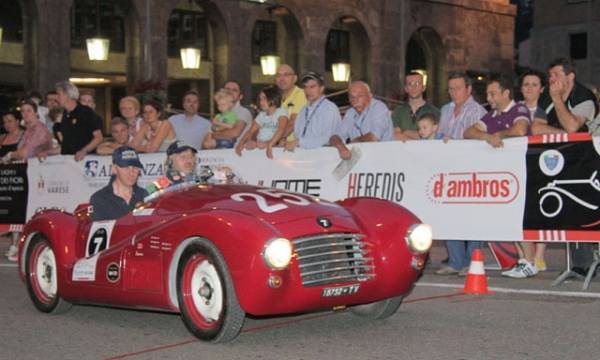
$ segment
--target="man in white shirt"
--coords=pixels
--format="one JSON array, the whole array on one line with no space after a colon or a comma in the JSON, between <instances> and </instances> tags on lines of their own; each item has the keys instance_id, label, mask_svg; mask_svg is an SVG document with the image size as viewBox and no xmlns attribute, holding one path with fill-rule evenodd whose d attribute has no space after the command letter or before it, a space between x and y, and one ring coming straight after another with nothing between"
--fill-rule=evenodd
<instances>
[{"instance_id":1,"label":"man in white shirt","mask_svg":"<svg viewBox=\"0 0 600 360\"><path fill-rule=\"evenodd\" d=\"M169 121L175 132L176 138L193 147L197 150L201 150L203 141L210 129L210 122L205 118L198 115L199 103L199 96L197 92L193 91L189 91L184 94L183 103L184 113L171 116Z\"/></svg>"}]
</instances>

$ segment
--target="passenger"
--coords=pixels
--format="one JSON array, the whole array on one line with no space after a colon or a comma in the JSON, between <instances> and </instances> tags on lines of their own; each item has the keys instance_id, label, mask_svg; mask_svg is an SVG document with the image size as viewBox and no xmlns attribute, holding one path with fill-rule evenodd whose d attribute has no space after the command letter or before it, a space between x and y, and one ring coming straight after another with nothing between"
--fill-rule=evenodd
<instances>
[{"instance_id":1,"label":"passenger","mask_svg":"<svg viewBox=\"0 0 600 360\"><path fill-rule=\"evenodd\" d=\"M90 199L90 204L92 207L91 220L96 221L118 219L134 209L137 204L141 202L148 195L147 191L137 185L138 178L143 167L135 150L127 146L123 146L114 151L112 158L112 175L109 184L92 195Z\"/></svg>"},{"instance_id":2,"label":"passenger","mask_svg":"<svg viewBox=\"0 0 600 360\"><path fill-rule=\"evenodd\" d=\"M165 175L156 180L146 188L149 194L176 184L187 182L195 182L200 180L197 174L196 169L197 161L196 156L197 150L190 145L186 144L182 141L177 141L172 143L167 150L167 157L164 169L165 169Z\"/></svg>"}]
</instances>

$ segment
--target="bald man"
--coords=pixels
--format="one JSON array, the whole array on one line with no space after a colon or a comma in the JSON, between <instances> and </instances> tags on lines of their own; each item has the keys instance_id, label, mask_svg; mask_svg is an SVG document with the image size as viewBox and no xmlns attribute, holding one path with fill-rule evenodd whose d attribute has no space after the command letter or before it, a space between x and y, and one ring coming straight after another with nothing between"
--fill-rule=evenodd
<instances>
[{"instance_id":1,"label":"bald man","mask_svg":"<svg viewBox=\"0 0 600 360\"><path fill-rule=\"evenodd\" d=\"M283 64L278 67L276 74L276 85L280 90L282 97L282 103L281 107L287 111L289 118L283 138L285 142L286 137L290 141L294 140L293 135L295 120L297 115L303 107L307 104L307 100L303 90L296 86L296 82L298 81L298 77L291 65Z\"/></svg>"},{"instance_id":2,"label":"bald man","mask_svg":"<svg viewBox=\"0 0 600 360\"><path fill-rule=\"evenodd\" d=\"M346 160L351 158L351 153L346 144L348 143L382 141L389 141L393 140L394 131L389 109L383 102L373 98L372 94L369 87L365 82L359 81L351 82L348 88L349 100L352 107L346 113L342 121L338 126L334 134L330 139L330 145L334 146L338 151L341 158Z\"/></svg>"}]
</instances>

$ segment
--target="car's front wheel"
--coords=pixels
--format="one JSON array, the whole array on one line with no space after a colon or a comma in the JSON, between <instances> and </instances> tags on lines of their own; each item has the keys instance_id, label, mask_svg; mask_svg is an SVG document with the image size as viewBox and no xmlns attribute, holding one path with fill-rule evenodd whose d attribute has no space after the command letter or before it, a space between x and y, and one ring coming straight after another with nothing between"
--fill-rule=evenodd
<instances>
[{"instance_id":1,"label":"car's front wheel","mask_svg":"<svg viewBox=\"0 0 600 360\"><path fill-rule=\"evenodd\" d=\"M25 259L26 281L29 294L36 308L43 312L56 314L65 312L71 308L71 304L62 299L59 295L58 282L58 270L57 263L54 251L48 240L41 236L37 236L32 241L27 250Z\"/></svg>"},{"instance_id":2,"label":"car's front wheel","mask_svg":"<svg viewBox=\"0 0 600 360\"><path fill-rule=\"evenodd\" d=\"M215 342L225 342L233 339L239 334L245 319L245 314L239 305L232 280L223 257L213 244L207 240L202 239L193 243L184 250L178 266L177 279L177 293L180 310L184 323L190 332L200 339Z\"/></svg>"},{"instance_id":3,"label":"car's front wheel","mask_svg":"<svg viewBox=\"0 0 600 360\"><path fill-rule=\"evenodd\" d=\"M370 319L383 319L391 316L397 311L401 304L404 296L399 296L382 300L377 302L361 305L354 306L350 308L351 312L356 315L362 317Z\"/></svg>"}]
</instances>

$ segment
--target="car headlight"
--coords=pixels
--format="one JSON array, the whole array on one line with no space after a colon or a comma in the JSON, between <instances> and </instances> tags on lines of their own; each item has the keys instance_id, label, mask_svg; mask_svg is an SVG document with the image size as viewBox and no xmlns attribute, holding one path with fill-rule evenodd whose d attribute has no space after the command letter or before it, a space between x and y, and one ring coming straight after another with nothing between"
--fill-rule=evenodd
<instances>
[{"instance_id":1,"label":"car headlight","mask_svg":"<svg viewBox=\"0 0 600 360\"><path fill-rule=\"evenodd\" d=\"M432 243L432 229L430 225L424 224L413 224L409 229L407 233L406 240L410 250L417 253L424 253L428 251L431 247Z\"/></svg>"},{"instance_id":2,"label":"car headlight","mask_svg":"<svg viewBox=\"0 0 600 360\"><path fill-rule=\"evenodd\" d=\"M290 241L284 238L276 238L267 242L267 243L263 252L263 257L266 263L270 268L278 270L286 268L289 264L291 260L292 256L292 245Z\"/></svg>"}]
</instances>

